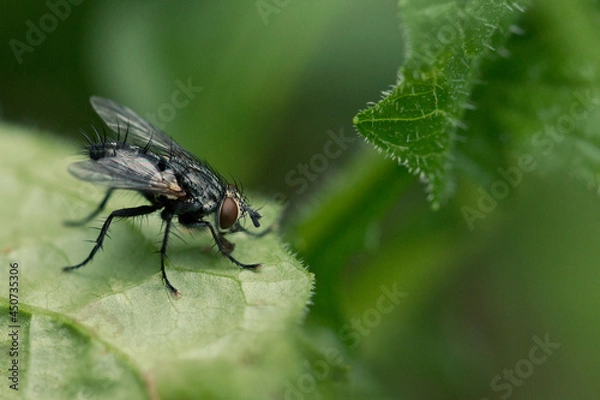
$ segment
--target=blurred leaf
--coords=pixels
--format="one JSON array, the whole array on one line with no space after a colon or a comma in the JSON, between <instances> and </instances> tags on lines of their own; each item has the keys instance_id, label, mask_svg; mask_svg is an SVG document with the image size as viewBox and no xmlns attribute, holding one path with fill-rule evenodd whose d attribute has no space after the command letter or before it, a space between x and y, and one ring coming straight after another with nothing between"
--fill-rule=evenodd
<instances>
[{"instance_id":1,"label":"blurred leaf","mask_svg":"<svg viewBox=\"0 0 600 400\"><path fill-rule=\"evenodd\" d=\"M479 84L473 85L469 101L472 105L461 118L466 128L462 140L453 143L452 158L456 168L488 189L496 181L509 189L484 216L488 220L471 233L465 232L465 221L453 221L453 229L438 232L423 219L402 228L359 268L353 283L342 289L352 294L345 307L354 319L375 303L381 282L398 282L399 287L409 293L401 311L382 319L381 325L363 338L362 354L392 392L415 393L418 398L493 398L489 382L524 356L532 334L546 334L566 343L561 358L537 370L535 380L513 390L521 398L563 398L564 390L591 394L597 383L591 375L577 377L587 384L571 381L566 371L598 359L591 349L598 322L585 305L599 296L588 286L599 278L592 242L598 230L597 199L564 179L569 174L581 179L590 188L600 194L600 52L600 38L596 32L600 18L600 2L550 0L535 3L522 18L497 58L487 58L479 65ZM457 209L466 203L477 204L480 193L469 199L462 191L451 206ZM526 175L535 171L546 179ZM441 223L444 213L435 218ZM523 160L531 160L525 169Z\"/></svg>"},{"instance_id":2,"label":"blurred leaf","mask_svg":"<svg viewBox=\"0 0 600 400\"><path fill-rule=\"evenodd\" d=\"M389 92L385 92L383 100L358 114L354 119L354 123L361 134L378 149L396 159L426 183L430 201L435 209L451 192L453 187L451 174L453 145L457 137L456 130L463 125L461 121L466 108L470 107L468 99L479 73L482 60L500 47L510 32L510 28L525 7L507 0L481 1L454 1L440 0L416 1L402 0L400 4L402 17L406 32L408 52L406 62L399 70L397 85Z\"/></svg>"},{"instance_id":3,"label":"blurred leaf","mask_svg":"<svg viewBox=\"0 0 600 400\"><path fill-rule=\"evenodd\" d=\"M537 3L524 17L507 44L509 57L497 59L485 66L483 73L485 84L475 87L472 100L478 109L467 112L464 119L469 127L468 138L457 145L466 172L488 185L499 177L498 167L520 168L521 158L531 156L533 168L543 173L559 169L569 170L588 184L600 182L600 136L598 130L600 119L600 53L589 50L600 47L600 38L596 32L600 15L600 8L585 0L571 1L551 0Z\"/></svg>"},{"instance_id":4,"label":"blurred leaf","mask_svg":"<svg viewBox=\"0 0 600 400\"><path fill-rule=\"evenodd\" d=\"M64 227L62 220L82 216L93 209L102 192L67 175L66 168L74 151L53 139L8 126L1 126L0 134L6 155L1 159L3 198L1 217L5 228L0 232L2 275L8 276L9 263L19 263L19 297L21 332L21 394L28 398L76 398L80 397L123 398L182 398L258 398L281 397L286 380L294 379L302 372L300 348L296 343L296 329L305 314L313 283L312 275L291 255L275 234L256 239L240 233L231 239L236 245L235 253L240 260L263 263L257 272L239 269L222 256L201 250L213 244L205 231L187 245L175 239L170 247L167 270L170 280L182 293L181 299L173 299L162 283L159 270L160 218L154 215L143 222L143 230L137 223L117 222L110 228L112 237L90 265L69 274L61 273L61 266L71 265L83 258L92 247L83 240L95 238L97 231ZM10 346L6 330L9 326L7 312L3 311L0 320L2 355ZM127 195L108 204L111 209L145 202ZM273 222L279 211L268 203L263 208L267 225ZM4 290L0 302L5 310L9 303ZM4 381L2 391L9 389Z\"/></svg>"}]
</instances>

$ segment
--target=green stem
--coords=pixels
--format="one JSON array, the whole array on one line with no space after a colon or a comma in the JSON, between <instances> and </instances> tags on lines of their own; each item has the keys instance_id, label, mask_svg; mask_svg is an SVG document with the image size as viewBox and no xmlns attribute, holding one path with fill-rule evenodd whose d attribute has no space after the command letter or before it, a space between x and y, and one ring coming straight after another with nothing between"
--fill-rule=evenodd
<instances>
[{"instance_id":1,"label":"green stem","mask_svg":"<svg viewBox=\"0 0 600 400\"><path fill-rule=\"evenodd\" d=\"M358 251L365 248L366 231L372 224L381 222L388 211L416 179L404 167L400 166L394 161L384 158L372 151L368 151L357 156L348 168L336 177L332 188L317 201L317 205L306 218L300 220L294 225L289 233L291 242L312 271L316 274L316 292L313 299L312 316L322 320L329 325L337 326L341 321L339 291L345 268Z\"/></svg>"}]
</instances>

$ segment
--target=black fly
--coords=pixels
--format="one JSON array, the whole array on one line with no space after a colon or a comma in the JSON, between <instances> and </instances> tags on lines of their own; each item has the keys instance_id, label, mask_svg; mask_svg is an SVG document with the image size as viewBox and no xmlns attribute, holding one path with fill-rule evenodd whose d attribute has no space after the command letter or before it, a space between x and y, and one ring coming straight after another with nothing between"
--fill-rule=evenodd
<instances>
[{"instance_id":1,"label":"black fly","mask_svg":"<svg viewBox=\"0 0 600 400\"><path fill-rule=\"evenodd\" d=\"M179 292L168 280L165 270L165 261L168 240L174 216L184 228L208 228L220 252L235 264L243 268L254 269L261 264L243 264L231 255L234 245L225 239L223 235L241 231L248 233L240 224L240 219L247 214L255 227L259 227L261 215L250 206L237 188L227 183L216 171L180 146L166 134L139 116L133 111L110 100L94 96L90 100L92 107L108 127L117 134L117 138L111 140L98 136L98 142L89 141L89 145L86 149L90 159L69 165L69 172L79 179L105 185L108 189L104 198L95 211L82 221L68 223L74 225L85 224L102 211L114 190L133 190L143 195L151 204L115 210L105 220L91 252L80 264L64 267L65 272L87 265L102 246L113 218L126 218L146 215L160 210L165 229L160 251L162 279L173 295L178 296ZM253 235L260 236L268 231Z\"/></svg>"}]
</instances>

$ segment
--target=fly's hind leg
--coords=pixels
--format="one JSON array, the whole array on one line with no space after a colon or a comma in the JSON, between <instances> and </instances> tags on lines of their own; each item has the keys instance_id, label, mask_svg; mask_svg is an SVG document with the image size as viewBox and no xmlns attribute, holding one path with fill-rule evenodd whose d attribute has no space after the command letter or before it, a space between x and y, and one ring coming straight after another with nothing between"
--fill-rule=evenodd
<instances>
[{"instance_id":1,"label":"fly's hind leg","mask_svg":"<svg viewBox=\"0 0 600 400\"><path fill-rule=\"evenodd\" d=\"M100 233L96 240L96 243L87 258L80 263L72 266L64 267L63 271L67 272L82 267L92 260L99 249L102 248L103 242L108 232L111 223L114 218L126 218L140 216L149 214L161 208L161 206L153 205L146 205L138 207L121 209L113 211L106 220L100 230Z\"/></svg>"}]
</instances>

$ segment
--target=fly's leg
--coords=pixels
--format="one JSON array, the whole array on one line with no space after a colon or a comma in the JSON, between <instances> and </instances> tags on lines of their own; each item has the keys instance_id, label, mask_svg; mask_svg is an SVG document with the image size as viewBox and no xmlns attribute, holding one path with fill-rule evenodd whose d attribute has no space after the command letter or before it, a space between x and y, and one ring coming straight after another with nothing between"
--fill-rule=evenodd
<instances>
[{"instance_id":1,"label":"fly's leg","mask_svg":"<svg viewBox=\"0 0 600 400\"><path fill-rule=\"evenodd\" d=\"M160 215L165 222L166 227L160 252L161 258L161 270L163 281L174 297L179 297L180 293L170 282L167 277L165 269L165 261L167 257L166 253L168 241L168 237L170 232L172 222L173 214L162 211L164 212Z\"/></svg>"},{"instance_id":2,"label":"fly's leg","mask_svg":"<svg viewBox=\"0 0 600 400\"><path fill-rule=\"evenodd\" d=\"M252 232L241 226L239 226L233 230L231 231L224 232L222 235L235 233L240 232L242 232L250 236L252 236L258 238L262 237L271 232L275 231L277 228L277 224L273 224L262 231L260 232Z\"/></svg>"},{"instance_id":3,"label":"fly's leg","mask_svg":"<svg viewBox=\"0 0 600 400\"><path fill-rule=\"evenodd\" d=\"M226 257L235 264L243 268L251 269L255 269L262 264L245 264L240 262L231 255L229 250L234 246L226 240L227 244L223 242L225 240L215 229L209 222L205 221L198 221L191 224L187 224L184 226L191 228L208 227L219 250Z\"/></svg>"},{"instance_id":4,"label":"fly's leg","mask_svg":"<svg viewBox=\"0 0 600 400\"><path fill-rule=\"evenodd\" d=\"M80 263L72 266L64 267L62 271L70 271L82 267L92 260L94 256L101 247L106 236L111 223L114 218L124 218L135 217L149 214L161 208L161 205L145 205L140 207L120 209L113 211L105 221L101 229L95 245L87 258Z\"/></svg>"},{"instance_id":5,"label":"fly's leg","mask_svg":"<svg viewBox=\"0 0 600 400\"><path fill-rule=\"evenodd\" d=\"M231 242L224 237L224 233L219 233L219 237L224 249L228 254L232 253L235 248L235 244Z\"/></svg>"},{"instance_id":6,"label":"fly's leg","mask_svg":"<svg viewBox=\"0 0 600 400\"><path fill-rule=\"evenodd\" d=\"M72 220L66 221L63 223L67 226L78 226L85 225L93 219L100 213L103 211L114 190L115 189L109 189L106 194L104 198L97 207L95 211L94 211L86 217L80 220Z\"/></svg>"}]
</instances>

